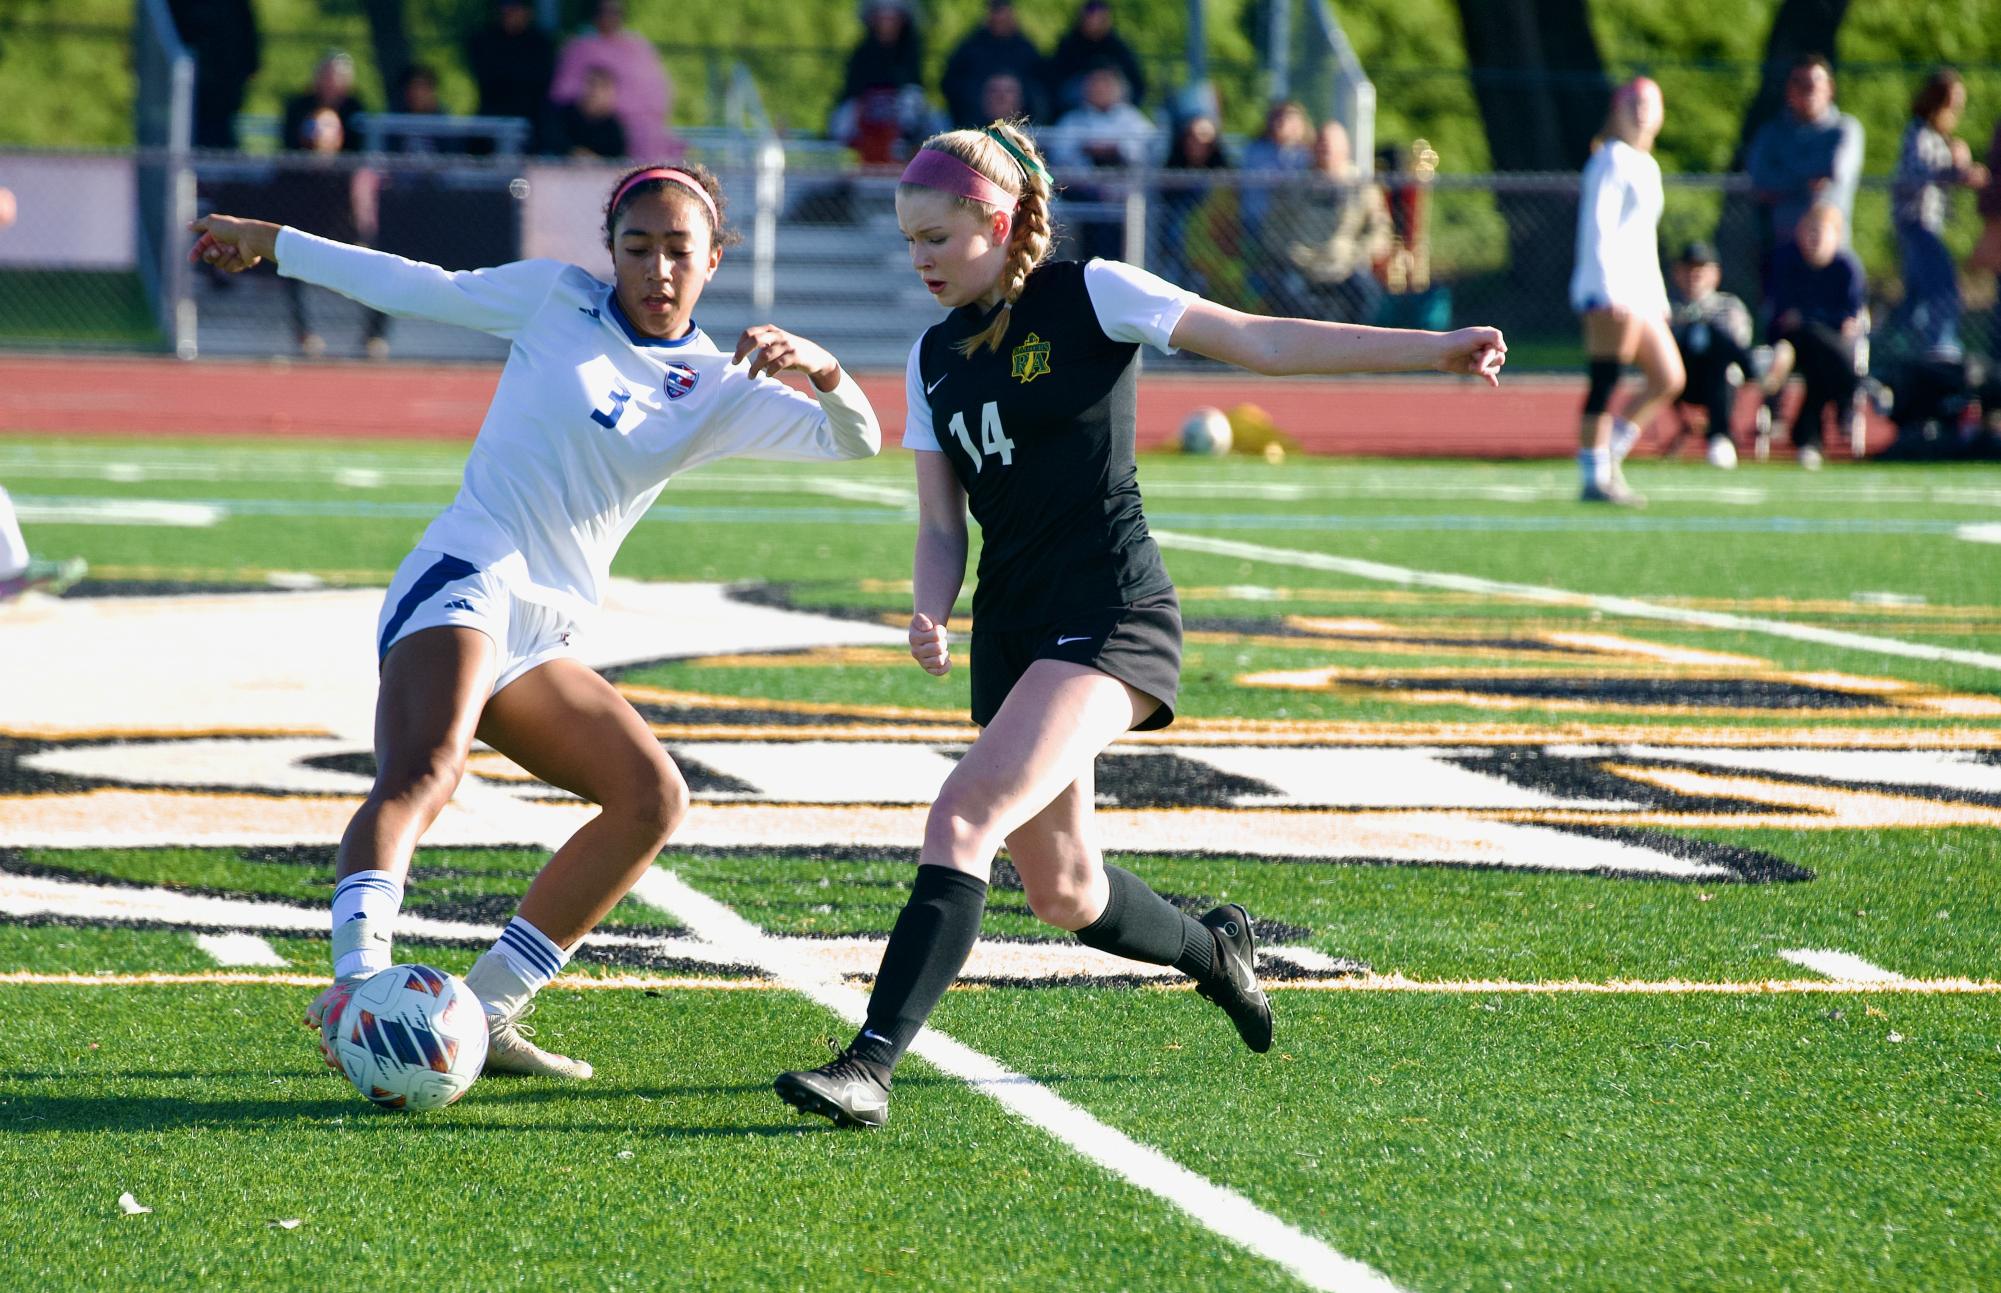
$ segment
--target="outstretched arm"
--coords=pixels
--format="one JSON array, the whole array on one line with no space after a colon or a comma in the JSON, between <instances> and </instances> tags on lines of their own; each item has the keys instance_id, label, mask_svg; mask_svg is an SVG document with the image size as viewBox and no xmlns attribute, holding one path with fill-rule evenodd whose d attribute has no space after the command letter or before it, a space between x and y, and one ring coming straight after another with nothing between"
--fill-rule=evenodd
<instances>
[{"instance_id":1,"label":"outstretched arm","mask_svg":"<svg viewBox=\"0 0 2001 1293\"><path fill-rule=\"evenodd\" d=\"M731 401L719 413L702 461L732 456L799 461L860 459L873 456L880 450L881 434L876 414L862 389L827 350L808 339L767 324L749 328L740 336L731 364L744 363L745 383L726 379ZM771 377L786 370L804 373L813 384L812 398Z\"/></svg>"},{"instance_id":2,"label":"outstretched arm","mask_svg":"<svg viewBox=\"0 0 2001 1293\"><path fill-rule=\"evenodd\" d=\"M1247 314L1203 299L1190 304L1172 331L1171 345L1266 375L1328 375L1365 372L1438 371L1479 376L1497 387L1507 348L1499 329L1478 326L1443 333Z\"/></svg>"},{"instance_id":3,"label":"outstretched arm","mask_svg":"<svg viewBox=\"0 0 2001 1293\"><path fill-rule=\"evenodd\" d=\"M279 263L281 274L329 288L378 310L398 316L432 319L512 338L542 304L565 267L555 260L522 261L478 271L450 271L390 254L322 238L273 223L212 214L190 223L189 230L200 235L190 252L190 260L208 263L227 272L242 272L269 258Z\"/></svg>"}]
</instances>

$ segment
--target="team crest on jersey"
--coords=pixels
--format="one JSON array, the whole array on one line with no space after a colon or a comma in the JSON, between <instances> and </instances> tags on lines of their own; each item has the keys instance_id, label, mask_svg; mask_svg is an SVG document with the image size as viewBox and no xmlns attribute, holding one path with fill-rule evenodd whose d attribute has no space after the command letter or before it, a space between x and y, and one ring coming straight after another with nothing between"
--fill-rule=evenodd
<instances>
[{"instance_id":1,"label":"team crest on jersey","mask_svg":"<svg viewBox=\"0 0 2001 1293\"><path fill-rule=\"evenodd\" d=\"M663 383L664 393L669 400L677 400L689 394L698 383L699 375L696 369L686 363L678 362L667 363Z\"/></svg>"},{"instance_id":2,"label":"team crest on jersey","mask_svg":"<svg viewBox=\"0 0 2001 1293\"><path fill-rule=\"evenodd\" d=\"M1050 343L1041 339L1038 334L1032 332L1012 351L1011 375L1024 384L1050 372Z\"/></svg>"}]
</instances>

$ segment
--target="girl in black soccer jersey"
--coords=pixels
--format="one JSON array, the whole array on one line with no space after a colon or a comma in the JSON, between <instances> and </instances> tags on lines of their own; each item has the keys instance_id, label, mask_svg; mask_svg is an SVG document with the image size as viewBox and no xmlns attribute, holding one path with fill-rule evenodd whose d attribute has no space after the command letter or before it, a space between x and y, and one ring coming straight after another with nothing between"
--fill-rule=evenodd
<instances>
[{"instance_id":1,"label":"girl in black soccer jersey","mask_svg":"<svg viewBox=\"0 0 2001 1293\"><path fill-rule=\"evenodd\" d=\"M1136 357L1140 344L1191 351L1270 375L1433 369L1498 380L1506 345L1491 327L1436 333L1247 315L1202 299L1155 276L1116 261L1042 263L1051 245L1050 182L1034 143L1014 122L932 137L904 171L896 205L915 269L949 315L920 338L908 361L906 446L916 451L920 504L910 639L913 657L935 676L953 667L945 629L966 570L968 506L982 527L983 545L973 606L972 717L984 730L945 782L928 819L913 893L891 934L861 1033L838 1059L818 1069L781 1074L775 1088L793 1106L852 1126L885 1122L891 1071L966 960L979 928L993 854L1004 840L1036 916L1097 949L1186 972L1256 1052L1270 1049L1272 1014L1256 979L1249 914L1233 903L1191 919L1130 872L1104 863L1093 835L1094 758L1125 731L1159 729L1172 721L1179 680L1181 625L1176 595L1144 520L1135 472Z\"/></svg>"}]
</instances>

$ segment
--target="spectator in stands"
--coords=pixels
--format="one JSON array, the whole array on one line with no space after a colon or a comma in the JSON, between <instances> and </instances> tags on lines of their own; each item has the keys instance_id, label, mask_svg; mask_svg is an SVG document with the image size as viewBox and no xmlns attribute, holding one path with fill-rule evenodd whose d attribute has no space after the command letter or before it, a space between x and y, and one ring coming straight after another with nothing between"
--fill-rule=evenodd
<instances>
[{"instance_id":1,"label":"spectator in stands","mask_svg":"<svg viewBox=\"0 0 2001 1293\"><path fill-rule=\"evenodd\" d=\"M1755 200L1766 212L1763 246L1768 260L1774 251L1790 244L1798 221L1810 206L1824 202L1833 205L1843 217L1844 230L1852 220L1853 202L1862 162L1864 141L1862 124L1834 106L1835 89L1830 66L1825 58L1814 53L1797 59L1788 76L1785 95L1786 112L1765 122L1756 132L1746 158Z\"/></svg>"},{"instance_id":2,"label":"spectator in stands","mask_svg":"<svg viewBox=\"0 0 2001 1293\"><path fill-rule=\"evenodd\" d=\"M1274 235L1284 239L1285 254L1292 270L1287 279L1293 301L1288 312L1333 321L1370 323L1383 302L1384 290L1374 268L1393 251L1394 231L1387 200L1380 185L1358 179L1346 128L1331 120L1317 130L1313 151L1313 183L1284 190L1273 210Z\"/></svg>"},{"instance_id":3,"label":"spectator in stands","mask_svg":"<svg viewBox=\"0 0 2001 1293\"><path fill-rule=\"evenodd\" d=\"M435 69L423 63L412 63L407 67L398 87L397 97L403 113L418 116L443 116L444 112L439 93L438 75ZM384 150L393 153L420 155L464 152L464 141L418 130L392 130L384 134Z\"/></svg>"},{"instance_id":4,"label":"spectator in stands","mask_svg":"<svg viewBox=\"0 0 2001 1293\"><path fill-rule=\"evenodd\" d=\"M281 224L340 241L366 245L374 240L378 230L377 209L378 178L372 171L345 163L339 156L351 143L339 111L324 105L305 117L295 134L289 134L309 156L284 167L279 173L272 204ZM325 355L328 345L308 314L305 286L297 279L283 277L298 348L309 359ZM371 359L388 357L388 318L378 311L363 308L363 348Z\"/></svg>"},{"instance_id":5,"label":"spectator in stands","mask_svg":"<svg viewBox=\"0 0 2001 1293\"><path fill-rule=\"evenodd\" d=\"M239 145L234 119L241 109L247 83L261 64L261 39L251 0L169 0L169 8L178 34L193 56L195 63L193 142L194 147L235 150Z\"/></svg>"},{"instance_id":6,"label":"spectator in stands","mask_svg":"<svg viewBox=\"0 0 2001 1293\"><path fill-rule=\"evenodd\" d=\"M1053 112L1058 116L1084 103L1085 82L1091 73L1105 67L1119 72L1129 97L1133 103L1144 101L1147 85L1144 72L1134 50L1113 30L1113 16L1108 0L1084 0L1072 27L1063 35L1044 68Z\"/></svg>"},{"instance_id":7,"label":"spectator in stands","mask_svg":"<svg viewBox=\"0 0 2001 1293\"><path fill-rule=\"evenodd\" d=\"M1973 162L1968 144L1952 135L1965 108L1966 90L1958 72L1944 67L1931 75L1912 100L1912 119L1905 132L1893 186L1893 220L1901 252L1904 298L1892 321L1895 326L1908 326L1929 357L1958 357L1961 301L1956 264L1942 237L1950 186L1984 187L1989 178L1985 167Z\"/></svg>"},{"instance_id":8,"label":"spectator in stands","mask_svg":"<svg viewBox=\"0 0 2001 1293\"><path fill-rule=\"evenodd\" d=\"M1263 133L1245 147L1242 163L1243 170L1254 174L1252 181L1245 185L1240 200L1246 234L1254 243L1262 233L1262 224L1274 200L1275 188L1271 180L1280 175L1299 175L1311 169L1312 155L1309 140L1311 123L1303 107L1295 101L1274 102L1268 109Z\"/></svg>"},{"instance_id":9,"label":"spectator in stands","mask_svg":"<svg viewBox=\"0 0 2001 1293\"><path fill-rule=\"evenodd\" d=\"M666 126L673 107L674 86L655 46L645 37L624 27L624 8L620 0L598 0L593 27L572 38L560 51L549 100L559 108L583 98L590 69L597 68L609 73L617 90L617 115L624 130L628 152L651 161L676 161L683 153L683 144Z\"/></svg>"},{"instance_id":10,"label":"spectator in stands","mask_svg":"<svg viewBox=\"0 0 2001 1293\"><path fill-rule=\"evenodd\" d=\"M1082 168L1127 167L1141 165L1151 157L1157 132L1152 122L1128 100L1126 81L1116 69L1103 66L1085 77L1083 103L1064 115L1049 134L1048 155L1059 166Z\"/></svg>"},{"instance_id":11,"label":"spectator in stands","mask_svg":"<svg viewBox=\"0 0 2001 1293\"><path fill-rule=\"evenodd\" d=\"M324 153L328 132L319 122L324 113L330 110L338 117L340 148L350 151L359 150L362 141L355 127L355 117L365 110L353 93L354 65L351 57L342 50L329 50L316 66L312 88L287 100L284 107L282 146L289 150Z\"/></svg>"},{"instance_id":12,"label":"spectator in stands","mask_svg":"<svg viewBox=\"0 0 2001 1293\"><path fill-rule=\"evenodd\" d=\"M984 122L1016 120L1028 116L1027 88L1019 78L1009 73L997 73L987 79L981 90L979 118Z\"/></svg>"},{"instance_id":13,"label":"spectator in stands","mask_svg":"<svg viewBox=\"0 0 2001 1293\"><path fill-rule=\"evenodd\" d=\"M953 51L943 72L941 85L954 128L977 128L997 119L1041 115L1040 93L1045 59L1033 41L1020 30L1013 0L988 0L984 22L972 30ZM983 102L988 81L1001 74L1015 78L1027 101L1022 110L1000 117L985 111Z\"/></svg>"},{"instance_id":14,"label":"spectator in stands","mask_svg":"<svg viewBox=\"0 0 2001 1293\"><path fill-rule=\"evenodd\" d=\"M1045 138L1046 155L1053 164L1071 173L1067 195L1081 204L1109 205L1123 196L1122 190L1078 181L1075 173L1096 169L1123 169L1143 164L1153 156L1157 130L1145 115L1128 101L1125 80L1116 69L1105 65L1085 77L1083 102L1062 117ZM1100 216L1077 221L1081 256L1119 259L1123 250L1123 218Z\"/></svg>"},{"instance_id":15,"label":"spectator in stands","mask_svg":"<svg viewBox=\"0 0 2001 1293\"><path fill-rule=\"evenodd\" d=\"M549 147L550 95L556 60L555 46L548 34L535 24L529 0L498 0L493 20L470 37L466 45L466 63L478 87L478 115L519 118L530 122L529 150L542 151Z\"/></svg>"},{"instance_id":16,"label":"spectator in stands","mask_svg":"<svg viewBox=\"0 0 2001 1293\"><path fill-rule=\"evenodd\" d=\"M855 149L865 163L883 164L904 160L937 124L922 85L923 50L910 0L863 0L860 16L865 32L847 61L840 97L829 124L829 136Z\"/></svg>"},{"instance_id":17,"label":"spectator in stands","mask_svg":"<svg viewBox=\"0 0 2001 1293\"><path fill-rule=\"evenodd\" d=\"M1830 407L1854 441L1855 421L1862 416L1859 406L1860 376L1866 366L1863 269L1857 256L1845 246L1845 218L1831 201L1811 206L1797 222L1794 239L1774 254L1766 298L1775 355L1765 389L1775 397L1793 370L1804 376L1806 391L1789 433L1802 467L1815 471L1822 465L1822 422Z\"/></svg>"},{"instance_id":18,"label":"spectator in stands","mask_svg":"<svg viewBox=\"0 0 2001 1293\"><path fill-rule=\"evenodd\" d=\"M1988 180L1980 195L1978 209L1984 223L1981 237L1968 261L1968 269L1985 270L1996 274L1996 289L1989 341L1990 358L2001 359L2001 119L1997 119L1986 160Z\"/></svg>"},{"instance_id":19,"label":"spectator in stands","mask_svg":"<svg viewBox=\"0 0 2001 1293\"><path fill-rule=\"evenodd\" d=\"M1686 372L1686 382L1675 402L1679 413L1691 405L1706 411L1707 458L1711 465L1724 469L1734 468L1738 457L1730 423L1740 385L1760 367L1751 353L1753 322L1747 306L1735 295L1719 290L1721 275L1719 258L1709 242L1688 242L1674 266L1675 297L1669 323Z\"/></svg>"},{"instance_id":20,"label":"spectator in stands","mask_svg":"<svg viewBox=\"0 0 2001 1293\"><path fill-rule=\"evenodd\" d=\"M1213 179L1202 173L1231 167L1215 117L1198 113L1183 120L1175 132L1162 168L1168 172L1156 203L1159 216L1158 252L1164 277L1214 300L1220 294L1208 267L1209 258L1190 245L1193 234L1191 224L1213 195Z\"/></svg>"},{"instance_id":21,"label":"spectator in stands","mask_svg":"<svg viewBox=\"0 0 2001 1293\"><path fill-rule=\"evenodd\" d=\"M627 155L627 142L623 127L616 113L616 84L611 74L603 68L593 68L587 75L584 96L561 110L555 127L560 151L571 157L621 158Z\"/></svg>"}]
</instances>

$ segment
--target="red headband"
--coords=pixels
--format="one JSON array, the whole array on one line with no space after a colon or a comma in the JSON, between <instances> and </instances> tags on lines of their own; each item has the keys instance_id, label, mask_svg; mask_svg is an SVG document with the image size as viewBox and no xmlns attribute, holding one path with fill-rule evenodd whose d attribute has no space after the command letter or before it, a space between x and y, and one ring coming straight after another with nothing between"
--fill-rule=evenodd
<instances>
[{"instance_id":1,"label":"red headband","mask_svg":"<svg viewBox=\"0 0 2001 1293\"><path fill-rule=\"evenodd\" d=\"M974 200L1009 214L1015 213L1019 199L958 158L937 149L921 149L912 159L900 177L900 183L930 188L955 196Z\"/></svg>"},{"instance_id":2,"label":"red headband","mask_svg":"<svg viewBox=\"0 0 2001 1293\"><path fill-rule=\"evenodd\" d=\"M619 203L628 192L638 184L654 181L666 181L679 184L694 192L709 215L713 227L720 227L720 217L715 203L706 189L695 177L681 170L662 167L654 167L637 172L626 180L615 192L611 204L612 211L616 212Z\"/></svg>"}]
</instances>

